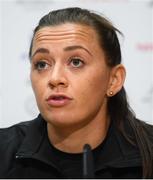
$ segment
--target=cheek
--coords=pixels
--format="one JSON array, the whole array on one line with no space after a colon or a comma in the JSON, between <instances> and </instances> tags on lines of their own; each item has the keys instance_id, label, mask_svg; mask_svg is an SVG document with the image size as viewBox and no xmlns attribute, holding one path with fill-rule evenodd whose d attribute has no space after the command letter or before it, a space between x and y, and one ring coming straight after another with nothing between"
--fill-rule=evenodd
<instances>
[{"instance_id":1,"label":"cheek","mask_svg":"<svg viewBox=\"0 0 153 180\"><path fill-rule=\"evenodd\" d=\"M106 73L99 71L101 72L97 72L96 74L91 72L91 73L86 76L87 77L81 78L81 79L78 87L75 88L79 90L78 91L81 97L80 98L85 101L88 102L87 100L94 101L95 99L95 101L99 99L99 98L103 98L105 95L107 90L108 82L108 75L107 77Z\"/></svg>"},{"instance_id":2,"label":"cheek","mask_svg":"<svg viewBox=\"0 0 153 180\"><path fill-rule=\"evenodd\" d=\"M90 119L93 118L98 114L106 111L107 101L106 95L108 80L106 75L104 76L105 73L101 73L101 72L95 74L95 71L93 74L90 70L90 73L85 75L85 74L81 76L81 77L77 84L76 82L74 85L72 91L75 98L75 103L73 107L72 115L74 115L75 113L76 117L74 118L78 119L81 117L84 119L92 120Z\"/></svg>"}]
</instances>

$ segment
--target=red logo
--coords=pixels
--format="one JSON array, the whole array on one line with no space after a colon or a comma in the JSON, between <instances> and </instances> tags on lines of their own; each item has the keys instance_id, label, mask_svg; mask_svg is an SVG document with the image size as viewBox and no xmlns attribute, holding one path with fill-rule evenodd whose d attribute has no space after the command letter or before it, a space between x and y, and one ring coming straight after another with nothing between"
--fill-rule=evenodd
<instances>
[{"instance_id":1,"label":"red logo","mask_svg":"<svg viewBox=\"0 0 153 180\"><path fill-rule=\"evenodd\" d=\"M139 51L148 51L146 52L150 51L153 51L153 43L149 42L151 43L146 43L148 42L144 43L146 42L142 43L138 43L136 46Z\"/></svg>"}]
</instances>

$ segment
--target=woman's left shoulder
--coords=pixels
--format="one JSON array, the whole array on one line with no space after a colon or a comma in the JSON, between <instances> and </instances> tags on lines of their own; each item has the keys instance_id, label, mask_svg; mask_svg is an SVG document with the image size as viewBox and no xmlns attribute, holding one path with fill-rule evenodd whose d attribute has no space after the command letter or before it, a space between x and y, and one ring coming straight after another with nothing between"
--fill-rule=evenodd
<instances>
[{"instance_id":1,"label":"woman's left shoulder","mask_svg":"<svg viewBox=\"0 0 153 180\"><path fill-rule=\"evenodd\" d=\"M148 137L152 142L153 144L153 124L148 123L144 121L137 119L136 120L139 126L143 127L142 128L148 136Z\"/></svg>"}]
</instances>

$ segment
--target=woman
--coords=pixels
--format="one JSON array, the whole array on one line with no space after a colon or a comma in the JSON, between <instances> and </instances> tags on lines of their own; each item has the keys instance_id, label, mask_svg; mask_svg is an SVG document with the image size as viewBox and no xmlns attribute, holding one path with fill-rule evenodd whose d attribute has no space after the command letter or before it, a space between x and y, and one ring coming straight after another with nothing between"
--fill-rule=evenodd
<instances>
[{"instance_id":1,"label":"woman","mask_svg":"<svg viewBox=\"0 0 153 180\"><path fill-rule=\"evenodd\" d=\"M140 121L136 119L128 104L125 91L123 86L126 72L124 67L121 63L121 56L120 45L116 33L121 33L110 22L103 17L93 12L79 8L67 8L50 12L41 19L38 25L35 29L29 53L31 68L31 80L40 114L35 120L18 124L8 129L2 129L0 132L0 152L1 156L0 177L5 178L149 178L153 177L153 139L152 126Z\"/></svg>"}]
</instances>

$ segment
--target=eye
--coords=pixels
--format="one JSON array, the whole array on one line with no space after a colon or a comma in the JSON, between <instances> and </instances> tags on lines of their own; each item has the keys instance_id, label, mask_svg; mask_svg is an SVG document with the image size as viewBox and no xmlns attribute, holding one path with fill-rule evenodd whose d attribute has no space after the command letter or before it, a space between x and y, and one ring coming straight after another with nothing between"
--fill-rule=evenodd
<instances>
[{"instance_id":1,"label":"eye","mask_svg":"<svg viewBox=\"0 0 153 180\"><path fill-rule=\"evenodd\" d=\"M72 58L70 62L70 64L74 67L80 67L85 63L79 58Z\"/></svg>"},{"instance_id":2,"label":"eye","mask_svg":"<svg viewBox=\"0 0 153 180\"><path fill-rule=\"evenodd\" d=\"M42 70L47 69L48 65L45 61L39 61L34 65L35 67L35 69L40 70Z\"/></svg>"}]
</instances>

